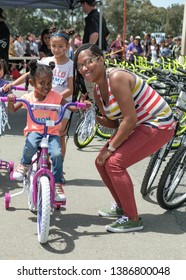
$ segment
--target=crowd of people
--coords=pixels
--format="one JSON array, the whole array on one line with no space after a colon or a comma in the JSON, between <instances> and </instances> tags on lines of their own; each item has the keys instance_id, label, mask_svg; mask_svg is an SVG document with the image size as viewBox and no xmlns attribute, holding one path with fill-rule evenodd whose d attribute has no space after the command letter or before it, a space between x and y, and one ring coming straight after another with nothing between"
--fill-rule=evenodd
<instances>
[{"instance_id":1,"label":"crowd of people","mask_svg":"<svg viewBox=\"0 0 186 280\"><path fill-rule=\"evenodd\" d=\"M34 35L30 33L25 37L26 41L18 34L11 44L16 54L40 57L37 61L30 64L27 72L9 83L4 84L4 90L8 92L13 85L18 85L28 80L35 87L28 100L34 102L45 102L53 103L53 92L58 104L77 99L80 90L82 94L80 100L90 106L92 98L98 107L101 115L97 117L97 121L104 126L116 129L116 132L100 151L95 162L99 174L114 199L114 203L110 209L99 210L99 216L118 218L115 222L106 226L106 230L112 232L120 232L137 231L143 229L143 222L137 210L132 180L127 170L130 166L150 155L162 147L173 136L175 123L171 109L162 97L139 77L120 68L105 68L104 53L115 55L121 60L124 48L126 58L132 62L136 54L145 56L150 61L155 60L164 55L177 57L179 55L180 39L176 39L174 43L166 38L158 49L156 41L146 33L142 44L140 36L131 35L128 42L122 42L121 34L117 34L116 39L108 45L109 32L104 16L102 22L102 49L99 45L99 13L96 8L96 0L80 0L83 12L87 14L85 21L84 33L82 37L73 30L44 29L41 35L41 39L37 41ZM55 154L50 151L53 162L53 169L55 173L56 195L56 200L65 200L63 165L66 152L66 144L65 140L71 112L67 111L59 127L58 133L55 134L58 150ZM27 154L23 154L19 165L15 170L13 176L18 180L22 180L28 169L31 157L27 158ZM39 132L31 130L25 130L26 140L24 151L28 148L28 138L38 144ZM20 108L23 104L12 104L12 97L10 94L9 107L14 111ZM37 150L37 145L32 145L32 154ZM61 165L56 167L56 154ZM30 120L27 120L27 128L31 128ZM4 11L0 9L0 20ZM3 70L0 79L5 78ZM54 63L51 71L51 63ZM152 99L154 106L151 107Z\"/></svg>"},{"instance_id":2,"label":"crowd of people","mask_svg":"<svg viewBox=\"0 0 186 280\"><path fill-rule=\"evenodd\" d=\"M128 60L134 64L134 56L142 56L146 57L148 61L153 62L161 62L162 58L165 59L167 58L179 60L181 53L181 36L174 37L171 35L167 36L158 43L156 42L156 38L152 36L147 32L142 40L140 36L131 35L129 41L125 41L124 44L122 40L121 34L118 34L115 40L108 45L108 50L111 54L110 57L115 58L119 61L122 61L124 59Z\"/></svg>"}]
</instances>

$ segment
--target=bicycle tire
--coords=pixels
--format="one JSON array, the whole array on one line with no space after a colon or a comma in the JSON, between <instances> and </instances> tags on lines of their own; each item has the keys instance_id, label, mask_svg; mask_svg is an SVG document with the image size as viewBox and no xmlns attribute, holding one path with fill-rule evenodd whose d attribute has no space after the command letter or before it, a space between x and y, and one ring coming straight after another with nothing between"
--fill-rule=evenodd
<instances>
[{"instance_id":1,"label":"bicycle tire","mask_svg":"<svg viewBox=\"0 0 186 280\"><path fill-rule=\"evenodd\" d=\"M162 148L153 154L151 156L149 163L142 181L141 189L140 191L143 196L145 196L150 193L150 189L151 190L155 179L162 164L163 158L165 157L163 157L165 153L165 146L162 147Z\"/></svg>"},{"instance_id":2,"label":"bicycle tire","mask_svg":"<svg viewBox=\"0 0 186 280\"><path fill-rule=\"evenodd\" d=\"M173 155L168 163L165 168L160 179L157 190L157 201L160 206L164 209L169 210L175 209L181 206L186 200L186 186L184 173L186 177L185 169L186 171L186 147L185 145L181 145L178 149Z\"/></svg>"},{"instance_id":3,"label":"bicycle tire","mask_svg":"<svg viewBox=\"0 0 186 280\"><path fill-rule=\"evenodd\" d=\"M84 121L85 119L83 115L78 121L77 124L74 134L74 142L77 147L81 149L82 148L86 147L93 139L95 135L97 129L95 124L94 122L94 127L91 127L92 124L90 122L85 129L84 125ZM92 131L91 132L91 133L88 132Z\"/></svg>"},{"instance_id":4,"label":"bicycle tire","mask_svg":"<svg viewBox=\"0 0 186 280\"><path fill-rule=\"evenodd\" d=\"M97 125L96 134L100 137L104 139L110 139L113 134L114 134L115 130L115 129L108 128L100 125Z\"/></svg>"},{"instance_id":5,"label":"bicycle tire","mask_svg":"<svg viewBox=\"0 0 186 280\"><path fill-rule=\"evenodd\" d=\"M41 176L38 180L38 186L37 205L37 223L38 241L41 243L46 243L48 240L49 229L50 223L50 212L51 208L50 199L50 185L49 178L46 176Z\"/></svg>"}]
</instances>

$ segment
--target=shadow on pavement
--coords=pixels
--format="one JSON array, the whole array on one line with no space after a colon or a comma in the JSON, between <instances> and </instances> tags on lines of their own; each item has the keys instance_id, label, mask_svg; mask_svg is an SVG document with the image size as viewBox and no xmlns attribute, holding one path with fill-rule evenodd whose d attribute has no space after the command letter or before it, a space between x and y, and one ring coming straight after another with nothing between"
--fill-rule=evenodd
<instances>
[{"instance_id":1,"label":"shadow on pavement","mask_svg":"<svg viewBox=\"0 0 186 280\"><path fill-rule=\"evenodd\" d=\"M57 227L54 229L50 229L48 243L42 245L43 248L53 253L62 254L66 254L72 252L75 248L75 241L84 236L91 236L94 238L98 238L103 235L110 234L115 234L117 238L118 234L114 233L109 233L105 231L96 231L88 230L87 232L87 227L98 226L102 226L104 227L114 221L113 219L105 218L97 216L84 214L68 214L62 213L58 209L51 217L51 226ZM127 234L137 234L135 235L143 234L149 232L176 235L184 234L186 231L186 224L185 213L179 212L178 210L174 210L174 216L172 212L165 212L162 214L153 215L155 214L145 214L140 216L143 218L144 224L144 230L135 233L133 232ZM177 226L173 227L173 219L176 221ZM81 227L86 227L86 230L80 232L78 229L82 230ZM123 233L119 233L120 236Z\"/></svg>"}]
</instances>

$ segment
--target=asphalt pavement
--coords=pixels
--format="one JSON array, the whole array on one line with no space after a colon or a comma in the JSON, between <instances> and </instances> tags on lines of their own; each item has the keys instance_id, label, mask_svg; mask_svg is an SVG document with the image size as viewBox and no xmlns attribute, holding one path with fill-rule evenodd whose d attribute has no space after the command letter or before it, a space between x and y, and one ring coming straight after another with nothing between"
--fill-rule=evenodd
<instances>
[{"instance_id":1,"label":"asphalt pavement","mask_svg":"<svg viewBox=\"0 0 186 280\"><path fill-rule=\"evenodd\" d=\"M109 207L112 201L112 198L100 178L95 166L94 161L98 152L105 142L98 137L94 138L92 142L85 148L80 151L75 145L73 139L73 135L78 116L77 112L73 118L71 129L67 146L67 150L64 167L66 182L65 190L67 197L67 203L66 208L54 211L51 215L49 238L48 244L40 245L37 239L37 220L36 215L28 210L27 205L27 194L25 193L12 197L9 210L5 210L4 205L4 196L6 192L14 193L22 191L22 183L9 180L9 174L5 171L1 170L0 175L0 219L1 223L0 238L0 260L7 260L115 260L186 260L186 220L185 205L178 209L171 211L166 211L159 206L156 201L156 181L152 193L146 200L141 197L140 190L142 179L149 160L148 158L130 168L129 171L133 180L137 204L139 213L143 220L144 224L144 228L141 232L113 234L105 231L105 226L111 222L111 219L99 217L97 213L100 208ZM14 114L9 114L9 121L11 129L7 129L0 139L0 154L1 160L13 161L16 167L20 159L25 139L23 135L23 130L26 119L25 109L21 109L20 111Z\"/></svg>"}]
</instances>

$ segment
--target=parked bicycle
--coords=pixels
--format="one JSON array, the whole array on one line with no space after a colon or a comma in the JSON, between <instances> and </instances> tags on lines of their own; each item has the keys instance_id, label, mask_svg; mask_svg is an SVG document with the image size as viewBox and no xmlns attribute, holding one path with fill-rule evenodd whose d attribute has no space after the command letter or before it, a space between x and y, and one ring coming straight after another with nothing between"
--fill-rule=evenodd
<instances>
[{"instance_id":1,"label":"parked bicycle","mask_svg":"<svg viewBox=\"0 0 186 280\"><path fill-rule=\"evenodd\" d=\"M157 201L159 205L163 208L168 210L177 208L181 206L186 200L186 145L185 140L183 143L177 150L173 155L163 171L163 172L157 187ZM177 101L177 107L186 113L186 92L182 91Z\"/></svg>"},{"instance_id":2,"label":"parked bicycle","mask_svg":"<svg viewBox=\"0 0 186 280\"><path fill-rule=\"evenodd\" d=\"M115 131L114 129L107 128L98 124L96 121L96 114L99 114L97 108L93 105L83 113L82 112L79 120L78 120L74 134L74 141L75 145L79 148L83 148L85 147L94 139L95 135L96 135L104 139L108 139L112 136Z\"/></svg>"},{"instance_id":3,"label":"parked bicycle","mask_svg":"<svg viewBox=\"0 0 186 280\"><path fill-rule=\"evenodd\" d=\"M36 124L44 126L44 131L40 146L37 152L34 156L31 164L28 171L25 176L23 182L23 191L12 194L8 193L5 194L5 208L9 209L11 198L23 193L26 189L28 192L28 206L31 211L37 211L37 227L38 239L40 243L46 243L48 239L49 230L50 222L50 218L51 208L58 209L65 204L63 201L57 202L54 200L55 194L55 182L54 177L50 169L48 149L48 134L47 134L49 126L54 126L60 123L62 119L66 109L70 106L75 106L79 108L85 108L86 105L84 103L74 102L70 102L63 106L58 105L54 104L31 104L26 100L19 98L15 98L15 102L21 102L25 103L28 108L28 112L33 122L37 123ZM58 111L59 116L57 121L51 120L41 121L35 118L33 112L35 110L54 110ZM7 101L7 97L2 97L0 99L3 103ZM13 176L10 177L13 179Z\"/></svg>"},{"instance_id":4,"label":"parked bicycle","mask_svg":"<svg viewBox=\"0 0 186 280\"><path fill-rule=\"evenodd\" d=\"M174 115L177 121L177 126L175 130L175 133L172 139L158 151L151 156L151 157L143 178L141 188L141 195L146 196L150 191L156 178L161 166L163 162L165 162L170 151L177 149L181 144L185 142L186 136L186 124L185 126L186 115L182 108L177 106L176 105L177 100L173 100L172 107ZM185 90L186 84L183 82L178 80L178 78L176 82L176 77L174 77L174 80L171 80L169 75L169 78L165 78L168 80L168 83L173 85L173 87L177 86L177 99L180 97ZM171 94L169 97L172 102L171 96Z\"/></svg>"}]
</instances>

